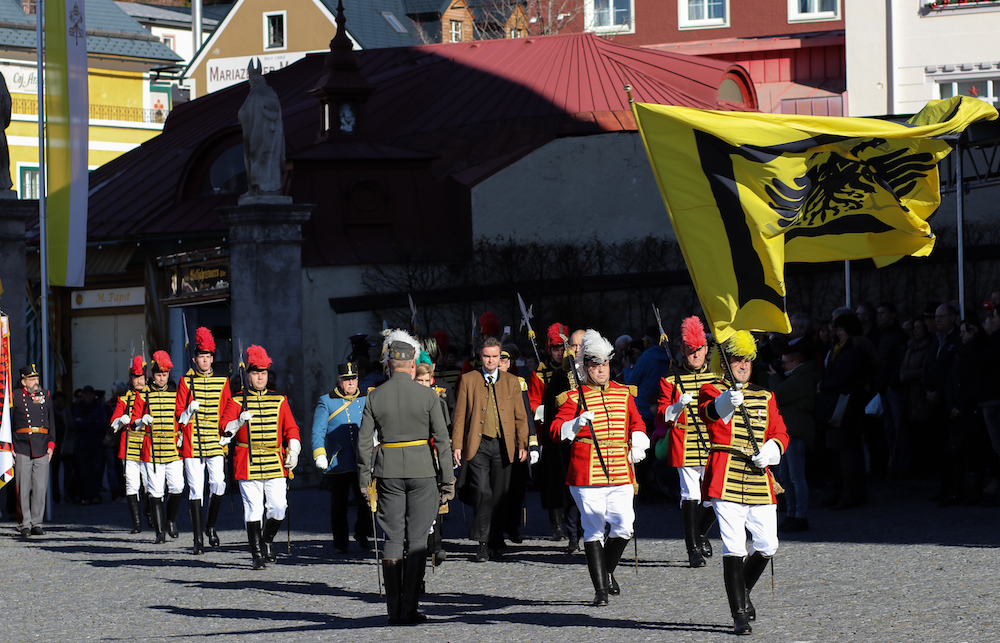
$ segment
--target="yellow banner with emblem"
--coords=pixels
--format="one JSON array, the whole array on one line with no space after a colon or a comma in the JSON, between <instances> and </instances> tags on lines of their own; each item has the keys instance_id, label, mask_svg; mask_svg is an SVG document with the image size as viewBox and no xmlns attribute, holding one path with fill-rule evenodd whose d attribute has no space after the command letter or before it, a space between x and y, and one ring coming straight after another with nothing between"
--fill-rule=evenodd
<instances>
[{"instance_id":1,"label":"yellow banner with emblem","mask_svg":"<svg viewBox=\"0 0 1000 643\"><path fill-rule=\"evenodd\" d=\"M700 110L691 108L632 103L632 108L671 222L702 305L717 340L724 341L736 330L791 332L785 308L784 262L823 262L873 258L880 267L907 255L926 256L936 240L926 220L941 204L937 163L952 150L944 138L962 131L971 122L997 119L996 108L967 96L932 102L905 124L869 118L826 117Z\"/></svg>"}]
</instances>

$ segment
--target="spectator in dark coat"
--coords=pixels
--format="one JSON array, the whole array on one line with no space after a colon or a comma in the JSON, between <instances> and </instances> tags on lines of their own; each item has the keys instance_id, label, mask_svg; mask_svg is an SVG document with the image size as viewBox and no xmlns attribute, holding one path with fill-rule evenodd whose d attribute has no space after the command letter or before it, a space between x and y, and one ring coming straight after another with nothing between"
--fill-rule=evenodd
<instances>
[{"instance_id":1,"label":"spectator in dark coat","mask_svg":"<svg viewBox=\"0 0 1000 643\"><path fill-rule=\"evenodd\" d=\"M856 315L848 311L839 315L832 321L837 340L828 357L826 375L818 385L817 418L827 424L827 447L839 465L840 478L835 483L835 493L823 503L836 509L849 509L866 503L864 452L862 428L865 407L870 398L868 387L874 352L864 345L869 343L863 338L861 324ZM834 416L842 395L846 397L846 408L839 419Z\"/></svg>"},{"instance_id":2,"label":"spectator in dark coat","mask_svg":"<svg viewBox=\"0 0 1000 643\"><path fill-rule=\"evenodd\" d=\"M900 451L908 445L898 439L903 410L903 391L899 379L900 367L907 348L907 338L897 320L896 306L891 302L883 302L877 307L876 318L878 327L881 332L877 346L877 353L874 388L881 398L883 407L882 422L889 451L888 464L890 472L899 470L900 457L908 461L909 454Z\"/></svg>"},{"instance_id":3,"label":"spectator in dark coat","mask_svg":"<svg viewBox=\"0 0 1000 643\"><path fill-rule=\"evenodd\" d=\"M806 473L806 452L814 447L816 387L821 378L818 364L814 358L815 349L807 339L801 338L791 342L784 350L781 360L782 372L771 369L769 387L774 393L779 412L784 420L789 438L789 444L779 466L779 478L785 488L786 519L778 526L779 531L788 532L809 531L807 515L809 496Z\"/></svg>"},{"instance_id":4,"label":"spectator in dark coat","mask_svg":"<svg viewBox=\"0 0 1000 643\"><path fill-rule=\"evenodd\" d=\"M903 388L903 409L899 440L901 444L897 447L897 464L900 477L904 477L910 474L913 461L926 462L929 455L931 427L930 418L930 403L927 398L926 365L931 353L932 338L928 331L924 318L919 317L913 320L912 335L900 366L900 383Z\"/></svg>"}]
</instances>

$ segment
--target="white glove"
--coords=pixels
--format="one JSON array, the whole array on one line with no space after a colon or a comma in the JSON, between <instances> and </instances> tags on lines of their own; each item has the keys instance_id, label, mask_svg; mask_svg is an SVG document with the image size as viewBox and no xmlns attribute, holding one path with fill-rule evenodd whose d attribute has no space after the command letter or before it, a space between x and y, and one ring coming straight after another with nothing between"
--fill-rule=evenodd
<instances>
[{"instance_id":1,"label":"white glove","mask_svg":"<svg viewBox=\"0 0 1000 643\"><path fill-rule=\"evenodd\" d=\"M239 416L240 426L253 419L254 415L251 411L243 411Z\"/></svg>"},{"instance_id":2,"label":"white glove","mask_svg":"<svg viewBox=\"0 0 1000 643\"><path fill-rule=\"evenodd\" d=\"M544 408L544 404L540 404L536 409L534 413L534 421L537 423L544 423L544 417L545 413Z\"/></svg>"},{"instance_id":3,"label":"white glove","mask_svg":"<svg viewBox=\"0 0 1000 643\"><path fill-rule=\"evenodd\" d=\"M182 448L183 444L183 434L181 433L177 433L176 445L178 449Z\"/></svg>"},{"instance_id":4,"label":"white glove","mask_svg":"<svg viewBox=\"0 0 1000 643\"><path fill-rule=\"evenodd\" d=\"M593 422L595 416L593 412L589 411L584 411L581 415L574 419L563 423L561 427L561 439L573 441L584 425Z\"/></svg>"},{"instance_id":5,"label":"white glove","mask_svg":"<svg viewBox=\"0 0 1000 643\"><path fill-rule=\"evenodd\" d=\"M299 454L301 450L301 444L299 440L293 438L289 440L289 444L286 453L285 465L286 469L290 470L294 469L297 464Z\"/></svg>"},{"instance_id":6,"label":"white glove","mask_svg":"<svg viewBox=\"0 0 1000 643\"><path fill-rule=\"evenodd\" d=\"M717 413L724 423L729 423L735 411L744 401L744 395L742 391L738 389L729 389L717 397L715 401L715 408Z\"/></svg>"},{"instance_id":7,"label":"white glove","mask_svg":"<svg viewBox=\"0 0 1000 643\"><path fill-rule=\"evenodd\" d=\"M674 422L680 415L694 398L690 393L685 392L680 397L678 401L668 406L664 414L664 420L668 423Z\"/></svg>"},{"instance_id":8,"label":"white glove","mask_svg":"<svg viewBox=\"0 0 1000 643\"><path fill-rule=\"evenodd\" d=\"M125 425L129 423L129 417L126 415L122 415L111 423L111 427L114 432L118 432Z\"/></svg>"},{"instance_id":9,"label":"white glove","mask_svg":"<svg viewBox=\"0 0 1000 643\"><path fill-rule=\"evenodd\" d=\"M146 426L150 426L153 424L154 420L153 416L147 413L147 414L143 415L142 420L143 424Z\"/></svg>"},{"instance_id":10,"label":"white glove","mask_svg":"<svg viewBox=\"0 0 1000 643\"><path fill-rule=\"evenodd\" d=\"M329 466L328 459L326 455L319 455L315 460L316 467L321 471L326 471Z\"/></svg>"},{"instance_id":11,"label":"white glove","mask_svg":"<svg viewBox=\"0 0 1000 643\"><path fill-rule=\"evenodd\" d=\"M650 445L650 441L647 435L641 431L634 431L631 435L632 446L629 455L629 461L633 463L639 463L645 459L647 450Z\"/></svg>"},{"instance_id":12,"label":"white glove","mask_svg":"<svg viewBox=\"0 0 1000 643\"><path fill-rule=\"evenodd\" d=\"M219 445L224 446L228 445L232 440L235 434L233 432L232 434L228 432L229 425L227 425L227 431L223 433L219 440ZM230 425L234 423L230 422Z\"/></svg>"},{"instance_id":13,"label":"white glove","mask_svg":"<svg viewBox=\"0 0 1000 643\"><path fill-rule=\"evenodd\" d=\"M769 466L773 466L779 464L781 457L780 447L776 440L772 439L766 441L757 455L752 456L751 460L756 467L762 469Z\"/></svg>"},{"instance_id":14,"label":"white glove","mask_svg":"<svg viewBox=\"0 0 1000 643\"><path fill-rule=\"evenodd\" d=\"M191 418L194 414L200 407L200 402L197 400L192 400L187 408L181 415L179 419L179 424L189 424Z\"/></svg>"},{"instance_id":15,"label":"white glove","mask_svg":"<svg viewBox=\"0 0 1000 643\"><path fill-rule=\"evenodd\" d=\"M536 450L531 450L529 453L529 461L530 465L534 465L538 463L539 459L539 452Z\"/></svg>"},{"instance_id":16,"label":"white glove","mask_svg":"<svg viewBox=\"0 0 1000 643\"><path fill-rule=\"evenodd\" d=\"M135 431L142 431L145 425L144 418L141 417L134 420L128 430Z\"/></svg>"}]
</instances>

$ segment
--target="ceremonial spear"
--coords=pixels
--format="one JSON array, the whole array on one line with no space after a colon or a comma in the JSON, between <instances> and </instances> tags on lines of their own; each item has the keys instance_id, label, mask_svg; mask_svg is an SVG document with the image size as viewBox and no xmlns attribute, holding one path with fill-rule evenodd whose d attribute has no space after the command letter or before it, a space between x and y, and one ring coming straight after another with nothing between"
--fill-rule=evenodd
<instances>
[{"instance_id":1,"label":"ceremonial spear","mask_svg":"<svg viewBox=\"0 0 1000 643\"><path fill-rule=\"evenodd\" d=\"M536 360L540 365L541 361L536 342L536 336L531 326L530 320L533 316L532 311L533 306L526 308L524 300L518 292L517 295L518 302L521 313L521 321L519 326L519 330L527 326L528 336L536 357Z\"/></svg>"}]
</instances>

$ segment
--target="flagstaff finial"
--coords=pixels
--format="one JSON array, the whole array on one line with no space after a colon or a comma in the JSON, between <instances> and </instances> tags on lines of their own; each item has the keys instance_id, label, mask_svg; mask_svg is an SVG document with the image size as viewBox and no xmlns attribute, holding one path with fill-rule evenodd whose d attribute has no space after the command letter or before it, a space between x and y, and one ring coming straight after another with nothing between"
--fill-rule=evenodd
<instances>
[{"instance_id":1,"label":"flagstaff finial","mask_svg":"<svg viewBox=\"0 0 1000 643\"><path fill-rule=\"evenodd\" d=\"M628 100L630 104L634 102L631 92L632 88L631 85L627 84L623 87L628 96Z\"/></svg>"}]
</instances>

